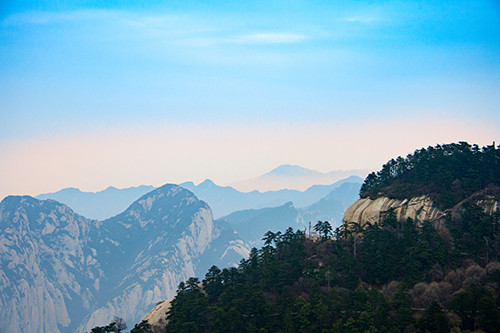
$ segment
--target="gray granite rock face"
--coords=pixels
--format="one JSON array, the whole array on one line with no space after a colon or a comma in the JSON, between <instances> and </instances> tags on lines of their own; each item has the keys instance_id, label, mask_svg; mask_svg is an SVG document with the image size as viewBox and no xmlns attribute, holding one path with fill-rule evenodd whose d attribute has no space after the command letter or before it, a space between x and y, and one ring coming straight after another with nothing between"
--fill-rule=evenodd
<instances>
[{"instance_id":1,"label":"gray granite rock face","mask_svg":"<svg viewBox=\"0 0 500 333\"><path fill-rule=\"evenodd\" d=\"M159 301L170 298L175 294L178 284L192 276L203 276L208 263L223 266L234 265L250 251L234 231L224 229L213 222L211 208L189 191L176 185L165 185L143 196L122 213L105 221L89 220L75 213L67 206L52 200L40 200L26 196L21 197L13 196L5 198L0 204L0 320L0 332L85 332L96 326L105 326L116 316L123 317L130 327L139 322Z\"/></svg>"},{"instance_id":2,"label":"gray granite rock face","mask_svg":"<svg viewBox=\"0 0 500 333\"><path fill-rule=\"evenodd\" d=\"M385 197L381 197L374 199L367 198L359 199L346 210L343 219L343 224L356 223L362 226L368 223L373 224L380 223L390 210L393 210L396 215L398 221L402 222L410 218L414 220L417 225L421 225L425 221L429 221L434 224L438 224L443 221L443 218L449 214L455 215L460 214L463 203L468 201L476 204L481 207L488 214L492 214L498 210L499 200L497 196L493 195L486 195L483 193L478 193L465 200L452 208L444 211L439 209L429 196L421 196L402 200Z\"/></svg>"}]
</instances>

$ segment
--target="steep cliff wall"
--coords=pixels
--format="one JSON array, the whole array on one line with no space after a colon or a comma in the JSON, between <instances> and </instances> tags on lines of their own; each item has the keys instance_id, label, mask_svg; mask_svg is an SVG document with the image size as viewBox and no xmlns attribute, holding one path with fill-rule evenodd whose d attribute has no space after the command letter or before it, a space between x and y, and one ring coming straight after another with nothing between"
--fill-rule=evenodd
<instances>
[{"instance_id":1,"label":"steep cliff wall","mask_svg":"<svg viewBox=\"0 0 500 333\"><path fill-rule=\"evenodd\" d=\"M411 217L419 226L425 221L429 221L435 224L441 222L446 215L451 214L455 219L462 211L461 207L466 202L472 202L483 208L487 214L492 214L499 210L499 195L481 191L463 201L451 209L443 211L439 209L435 203L427 196L421 196L403 200L393 199L386 197L381 197L374 199L366 198L358 200L347 209L342 220L344 224L352 223L356 223L362 226L368 223L373 224L380 223L390 210L393 209L399 222L404 221Z\"/></svg>"},{"instance_id":2,"label":"steep cliff wall","mask_svg":"<svg viewBox=\"0 0 500 333\"><path fill-rule=\"evenodd\" d=\"M382 197L373 200L369 198L360 199L348 208L344 214L343 223L357 223L362 226L368 223L374 224L380 222L385 216L389 210L393 209L399 221L404 221L408 218L413 219L417 224L421 224L424 220L434 221L438 220L445 216L445 212L439 210L430 198L426 196L421 196L410 199L401 200Z\"/></svg>"}]
</instances>

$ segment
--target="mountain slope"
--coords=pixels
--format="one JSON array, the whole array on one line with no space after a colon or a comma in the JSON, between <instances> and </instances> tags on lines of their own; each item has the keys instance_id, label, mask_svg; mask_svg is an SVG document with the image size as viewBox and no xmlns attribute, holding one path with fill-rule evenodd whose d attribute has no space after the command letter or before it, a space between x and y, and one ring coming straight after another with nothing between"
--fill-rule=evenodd
<instances>
[{"instance_id":1,"label":"mountain slope","mask_svg":"<svg viewBox=\"0 0 500 333\"><path fill-rule=\"evenodd\" d=\"M70 332L74 326L74 321L81 317L80 313L87 312L99 288L99 280L103 275L103 271L95 256L95 252L88 244L91 236L97 227L96 223L76 214L68 207L55 201L41 201L27 196L19 197L9 196L0 203L0 261L2 269L0 273L2 283L0 283L0 332L57 332L66 328Z\"/></svg>"},{"instance_id":2,"label":"mountain slope","mask_svg":"<svg viewBox=\"0 0 500 333\"><path fill-rule=\"evenodd\" d=\"M262 238L265 232L270 231L276 232L281 230L285 230L289 227L302 229L304 225L299 211L295 208L290 201L282 206L270 208L266 208L255 210L247 210L237 211L217 221L220 223L226 223L236 230L241 237L251 246L260 246Z\"/></svg>"},{"instance_id":3,"label":"mountain slope","mask_svg":"<svg viewBox=\"0 0 500 333\"><path fill-rule=\"evenodd\" d=\"M205 202L198 200L193 193L176 185L167 184L143 196L122 213L105 221L88 220L75 213L65 205L52 200L41 201L30 197L8 197L0 203L0 253L1 277L0 314L2 318L0 331L31 332L60 332L89 331L93 326L108 324L115 315L121 316L129 323L140 320L156 302L170 297L175 293L178 283L205 270L208 263L220 265L233 265L248 254L248 248L233 231L214 224L210 208Z\"/></svg>"},{"instance_id":4,"label":"mountain slope","mask_svg":"<svg viewBox=\"0 0 500 333\"><path fill-rule=\"evenodd\" d=\"M304 208L295 208L292 202L288 202L281 206L237 211L219 219L215 222L228 224L237 231L244 241L252 246L258 246L262 245L261 239L265 232L270 231L276 232L291 227L295 229L303 229L308 227L310 221L313 225L318 221L329 221L333 227L341 226L343 214L349 206L357 200L361 183L344 183L333 190L320 200L309 206ZM318 191L328 187L319 185L320 186L311 187L308 191Z\"/></svg>"},{"instance_id":5,"label":"mountain slope","mask_svg":"<svg viewBox=\"0 0 500 333\"><path fill-rule=\"evenodd\" d=\"M361 185L360 183L344 183L337 188L331 191L329 194L322 198L317 202L301 210L304 221L310 221L314 223L318 221L329 221L332 226L335 227L342 225L342 219L346 210L356 201L359 196L359 192Z\"/></svg>"},{"instance_id":6,"label":"mountain slope","mask_svg":"<svg viewBox=\"0 0 500 333\"><path fill-rule=\"evenodd\" d=\"M428 223L420 228L408 220L403 228L395 228L391 217L383 223L359 230L355 233L341 231L335 239L326 237L320 241L308 238L303 232L289 230L266 235L266 246L252 250L250 257L242 262L239 269L210 269L200 285L191 279L180 289L175 298L163 304L163 313L169 305L168 322L163 332L427 332L497 332L500 325L500 312L497 304L500 299L499 278L500 274L499 251L499 214L489 215L470 206L466 223L450 221L449 227L455 224L459 230L435 229ZM485 239L491 247L485 249ZM456 245L464 245L457 252Z\"/></svg>"},{"instance_id":7,"label":"mountain slope","mask_svg":"<svg viewBox=\"0 0 500 333\"><path fill-rule=\"evenodd\" d=\"M130 320L138 320L152 305L165 298L169 298L182 280L194 275L198 263L197 258L220 233L213 224L210 209L206 203L195 199L192 193L175 185L166 185L145 195L131 205L125 212L103 222L98 239L109 237L109 241L101 247L101 253L105 253L100 260L109 272L120 272L117 277L110 276L110 284L105 288L110 291L98 301L84 328L88 330L100 323L106 323L116 314Z\"/></svg>"}]
</instances>

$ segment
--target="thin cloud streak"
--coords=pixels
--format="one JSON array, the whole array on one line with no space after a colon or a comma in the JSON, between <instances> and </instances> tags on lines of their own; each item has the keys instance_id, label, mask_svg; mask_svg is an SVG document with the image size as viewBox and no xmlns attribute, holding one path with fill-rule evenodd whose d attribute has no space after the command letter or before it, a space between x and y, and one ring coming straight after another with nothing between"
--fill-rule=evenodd
<instances>
[{"instance_id":1,"label":"thin cloud streak","mask_svg":"<svg viewBox=\"0 0 500 333\"><path fill-rule=\"evenodd\" d=\"M39 11L33 11L14 14L7 17L2 21L2 25L8 27L8 26L37 25L48 25L62 23L71 23L73 24L77 22L97 20L115 18L119 16L117 11L103 10L80 10L78 11L57 12Z\"/></svg>"},{"instance_id":2,"label":"thin cloud streak","mask_svg":"<svg viewBox=\"0 0 500 333\"><path fill-rule=\"evenodd\" d=\"M286 33L274 33L271 32L267 33L261 33L249 34L238 36L231 41L236 43L251 44L281 44L298 43L303 41L307 39L307 36L302 34Z\"/></svg>"},{"instance_id":3,"label":"thin cloud streak","mask_svg":"<svg viewBox=\"0 0 500 333\"><path fill-rule=\"evenodd\" d=\"M132 35L127 35L126 39L133 38L139 40L143 38L158 39L163 42L173 42L193 46L208 46L230 44L246 44L250 45L261 44L289 44L302 42L310 37L302 33L267 31L257 32L244 32L246 28L240 27L241 32L231 33L230 29L234 29L232 22L238 19L230 16L224 18L217 22L211 20L207 21L195 15L183 14L162 14L156 15L149 13L139 13L116 10L81 10L77 11L57 12L30 12L14 14L7 17L0 23L3 27L37 26L42 25L47 26L61 24L76 27L86 24L99 25L104 34L119 27L129 30ZM119 37L113 34L113 38Z\"/></svg>"},{"instance_id":4,"label":"thin cloud streak","mask_svg":"<svg viewBox=\"0 0 500 333\"><path fill-rule=\"evenodd\" d=\"M378 21L379 21L379 19L378 17L370 16L351 16L353 17L348 17L344 18L344 21L348 22L357 23L364 23L362 24L372 23Z\"/></svg>"}]
</instances>

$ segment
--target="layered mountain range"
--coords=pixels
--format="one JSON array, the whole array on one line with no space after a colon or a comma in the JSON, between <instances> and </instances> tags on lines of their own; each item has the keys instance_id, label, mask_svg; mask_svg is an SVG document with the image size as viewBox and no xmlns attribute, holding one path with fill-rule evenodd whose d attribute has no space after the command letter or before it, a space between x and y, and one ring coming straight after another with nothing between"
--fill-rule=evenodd
<instances>
[{"instance_id":1,"label":"layered mountain range","mask_svg":"<svg viewBox=\"0 0 500 333\"><path fill-rule=\"evenodd\" d=\"M208 179L197 185L191 182L179 184L194 193L198 198L209 204L215 218L220 223L235 229L249 246L260 246L262 235L269 230L278 231L290 227L302 229L308 226L309 222L314 224L319 220L327 220L334 226L340 226L344 212L358 197L362 179L356 176L351 176L329 185L314 185L303 191L284 189L285 190L261 192L257 191L247 192L241 192L229 186L220 186ZM141 186L139 187L122 189L110 188L97 193L83 192L73 188L66 189L53 193L39 195L37 198L52 198L89 213L93 216L100 215L108 202L115 211L117 207L124 206L131 197L132 193L138 193L152 187Z\"/></svg>"},{"instance_id":2,"label":"layered mountain range","mask_svg":"<svg viewBox=\"0 0 500 333\"><path fill-rule=\"evenodd\" d=\"M361 187L360 198L346 210L338 238L329 240L326 232L319 242L292 230L267 235L266 246L253 250L248 260L243 262L232 279L235 283L228 282L227 272L209 271L202 287L192 285L181 290L175 299L160 304L144 319L155 328L170 331L194 331L198 326L200 332L212 327L225 331L273 331L283 329L290 331L321 330L357 331L376 327L384 331L473 331L497 332L499 327L498 286L500 239L498 235L500 191L500 146L480 147L462 142L420 149L405 158L392 159L379 171L368 176ZM290 202L279 207L235 212L222 219L250 240L260 228L272 226L283 215L296 224L298 220L297 208ZM330 207L338 203L336 192L331 192L328 196L308 207L308 211L322 210L323 203ZM282 225L270 231L284 231ZM164 320L169 307L168 323ZM386 309L381 316L380 305ZM438 315L440 324L436 325Z\"/></svg>"},{"instance_id":3,"label":"layered mountain range","mask_svg":"<svg viewBox=\"0 0 500 333\"><path fill-rule=\"evenodd\" d=\"M328 185L313 185L303 191L286 189L262 192L256 190L249 192L241 192L229 186L219 186L210 180L206 180L198 185L194 185L192 182L182 183L181 186L193 192L201 199L207 202L213 210L215 218L219 218L240 210L257 209L275 207L291 202L298 208L305 208L316 203L325 197L345 183L353 183L358 185L355 201L363 180L359 177L355 176L351 176Z\"/></svg>"},{"instance_id":4,"label":"layered mountain range","mask_svg":"<svg viewBox=\"0 0 500 333\"><path fill-rule=\"evenodd\" d=\"M297 166L283 165L258 178L271 182L275 180L281 182L281 186L277 189L262 191L257 190L258 186L252 188L248 191L243 191L237 187L221 186L208 179L196 185L192 182L186 182L179 185L191 191L200 199L208 203L212 209L215 218L219 218L239 210L268 208L280 206L290 201L298 208L304 208L315 203L346 182L362 184L363 180L359 175L365 175L366 171L354 170L350 174L346 171L336 171L325 174ZM104 220L120 213L124 210L134 201L142 195L153 190L154 186L140 185L142 186L119 189L113 187L97 192L84 192L77 188L66 188L57 192L40 194L35 198L42 199L53 199L66 204L79 214L89 218ZM303 182L304 187L299 190L296 185Z\"/></svg>"},{"instance_id":5,"label":"layered mountain range","mask_svg":"<svg viewBox=\"0 0 500 333\"><path fill-rule=\"evenodd\" d=\"M0 262L2 266L0 290L0 332L60 332L89 331L92 327L107 323L116 315L123 317L129 323L137 322L159 301L173 296L179 282L202 273L212 264L223 266L234 266L242 257L247 255L249 249L233 230L226 229L214 223L210 207L189 191L176 185L165 185L141 197L122 213L105 221L91 220L74 213L68 206L52 200L40 200L27 196L9 196L0 203Z\"/></svg>"},{"instance_id":6,"label":"layered mountain range","mask_svg":"<svg viewBox=\"0 0 500 333\"><path fill-rule=\"evenodd\" d=\"M74 188L37 196L8 196L0 204L0 301L0 332L89 332L91 328L109 323L115 315L122 317L129 323L136 323L160 301L170 298L175 294L178 284L192 276L202 277L213 264L222 267L236 266L240 260L248 255L250 246L258 246L263 234L269 230L283 230L288 227L301 228L319 218L339 224L344 211L357 197L362 179L354 176L329 185L313 185L305 191L289 190L244 193L229 187L219 186L208 180L198 185L186 182L181 186L170 184L157 188L145 186L120 190L112 187L97 193L86 193ZM114 215L106 219L89 219L74 211L73 206L92 217ZM211 205L216 207L218 220L213 221ZM121 213L115 214L122 207Z\"/></svg>"}]
</instances>

